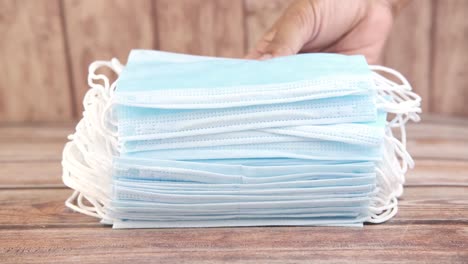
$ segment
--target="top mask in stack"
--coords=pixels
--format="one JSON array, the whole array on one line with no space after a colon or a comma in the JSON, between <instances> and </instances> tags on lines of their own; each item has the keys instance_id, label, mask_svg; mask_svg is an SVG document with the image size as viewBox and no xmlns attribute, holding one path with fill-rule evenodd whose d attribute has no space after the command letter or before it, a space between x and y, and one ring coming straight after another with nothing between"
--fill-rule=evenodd
<instances>
[{"instance_id":1,"label":"top mask in stack","mask_svg":"<svg viewBox=\"0 0 468 264\"><path fill-rule=\"evenodd\" d=\"M88 81L91 87L84 100L85 112L63 154L63 181L76 192L65 202L71 209L102 219L102 223L111 224L116 228L308 225L361 226L364 222L381 223L393 217L397 211L397 199L402 193L405 173L414 163L406 150L405 125L408 120L418 121L421 101L401 74L385 67L368 65L364 57L332 54L304 54L261 61L204 57L134 49L130 54L127 65L123 67L117 60L95 62L90 65ZM112 84L105 75L95 73L102 66L108 66L120 76ZM382 71L394 76L398 83L385 78L377 73ZM393 135L393 128L398 130L398 137Z\"/></svg>"}]
</instances>

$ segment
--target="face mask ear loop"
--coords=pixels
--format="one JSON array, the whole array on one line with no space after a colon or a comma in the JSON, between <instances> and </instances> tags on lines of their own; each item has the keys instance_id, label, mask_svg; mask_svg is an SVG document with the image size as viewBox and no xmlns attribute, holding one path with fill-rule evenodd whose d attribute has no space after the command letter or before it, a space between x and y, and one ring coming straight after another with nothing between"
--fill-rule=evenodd
<instances>
[{"instance_id":1,"label":"face mask ear loop","mask_svg":"<svg viewBox=\"0 0 468 264\"><path fill-rule=\"evenodd\" d=\"M392 198L391 202L386 206L378 207L371 207L370 210L371 213L366 222L378 224L376 223L382 223L387 221L392 218L397 214L398 210L398 202L396 198Z\"/></svg>"},{"instance_id":2,"label":"face mask ear loop","mask_svg":"<svg viewBox=\"0 0 468 264\"><path fill-rule=\"evenodd\" d=\"M123 71L124 67L117 58L112 58L111 61L111 68L118 76Z\"/></svg>"},{"instance_id":3,"label":"face mask ear loop","mask_svg":"<svg viewBox=\"0 0 468 264\"><path fill-rule=\"evenodd\" d=\"M88 77L88 83L91 88L96 88L99 94L95 94L95 98L99 95L101 96L105 103L109 102L112 97L116 87L116 80L109 86L109 80L106 76L101 74L97 75L95 73L96 70L104 66L108 67L118 75L123 69L123 65L114 57L110 62L106 61L96 61L90 64L88 71L89 72ZM94 83L95 79L104 81L104 86ZM104 109L108 108L107 105Z\"/></svg>"},{"instance_id":4,"label":"face mask ear loop","mask_svg":"<svg viewBox=\"0 0 468 264\"><path fill-rule=\"evenodd\" d=\"M419 118L421 98L413 92L411 86L404 76L395 70L381 66L370 66L370 70L385 72L394 76L401 81L400 85L374 72L373 77L377 94L377 105L378 109L395 115L387 124L384 140L384 148L382 160L376 163L377 185L379 188L379 193L373 197L369 209L371 214L367 221L373 223L381 223L386 221L393 217L398 211L398 202L397 198L401 195L403 190L404 176L408 168L414 167L414 162L406 149L406 132L405 125L410 120L419 121ZM401 141L394 137L391 128L399 128Z\"/></svg>"},{"instance_id":5,"label":"face mask ear loop","mask_svg":"<svg viewBox=\"0 0 468 264\"><path fill-rule=\"evenodd\" d=\"M111 221L113 220L109 217L107 215L104 211L103 205L95 199L93 198L84 196L88 201L89 202L93 205L97 215L100 216L98 217L104 220Z\"/></svg>"},{"instance_id":6,"label":"face mask ear loop","mask_svg":"<svg viewBox=\"0 0 468 264\"><path fill-rule=\"evenodd\" d=\"M390 171L385 170L385 165L381 163L376 167L377 185L379 191L372 200L372 203L376 206L381 207L379 206L384 206L390 203L393 198L401 195L402 189L402 184L396 181L395 180L395 174Z\"/></svg>"},{"instance_id":7,"label":"face mask ear loop","mask_svg":"<svg viewBox=\"0 0 468 264\"><path fill-rule=\"evenodd\" d=\"M76 191L69 197L65 203L65 205L73 210L93 217L100 218L107 218L101 209L102 206L92 198L89 197L83 193L77 190L79 189L86 190L84 189L78 185L74 185L66 184L69 186L76 189ZM84 204L83 199L85 199L93 206L88 206Z\"/></svg>"},{"instance_id":8,"label":"face mask ear loop","mask_svg":"<svg viewBox=\"0 0 468 264\"><path fill-rule=\"evenodd\" d=\"M69 136L70 141L64 148L62 164L64 170L63 179L67 186L71 187L75 191L66 202L66 206L78 212L91 216L110 221L112 220L105 214L105 205L109 199L110 191L101 189L102 183L107 182L111 176L112 157L118 154L116 132L111 131L106 125L108 112L111 107L111 101L116 85L116 81L109 85L109 80L104 74L94 74L99 68L105 66L111 68L115 73L119 74L124 68L116 58L110 61L97 61L92 63L89 67L88 82L90 89L86 94L83 102L84 108L83 117L77 125L75 134ZM83 200L86 199L92 206L86 205Z\"/></svg>"},{"instance_id":9,"label":"face mask ear loop","mask_svg":"<svg viewBox=\"0 0 468 264\"><path fill-rule=\"evenodd\" d=\"M73 150L68 150L76 147L70 142L66 144L66 151L64 151L64 156L62 161L62 165L64 169L63 174L63 180L65 184L71 188L76 190L83 194L88 193L93 194L93 196L99 197L104 201L110 194L104 190L101 190L100 186L109 186L104 182L95 184L94 180L100 181L100 178L93 176L93 172L83 165L77 160L73 156ZM89 207L85 207L81 202L83 197L84 196L80 195L77 200L78 206L89 211L96 211ZM73 200L74 198L70 199Z\"/></svg>"},{"instance_id":10,"label":"face mask ear loop","mask_svg":"<svg viewBox=\"0 0 468 264\"><path fill-rule=\"evenodd\" d=\"M375 214L372 219L376 219L378 215L391 207L396 206L393 201L402 194L402 185L404 181L404 173L400 169L400 165L396 159L394 147L393 143L389 140L387 134L385 137L383 155L381 161L377 162L376 166L377 184L380 190L378 194L373 197L372 202L374 204L371 208L372 212ZM379 221L383 219L388 219L387 214L391 217L394 213L388 212L384 215L378 217Z\"/></svg>"},{"instance_id":11,"label":"face mask ear loop","mask_svg":"<svg viewBox=\"0 0 468 264\"><path fill-rule=\"evenodd\" d=\"M410 84L407 80L402 74L395 70L384 66L376 65L370 65L369 68L374 71L380 71L388 73L394 76L399 79L408 90L412 90L412 88ZM389 83L393 83L394 84L393 82L387 79Z\"/></svg>"},{"instance_id":12,"label":"face mask ear loop","mask_svg":"<svg viewBox=\"0 0 468 264\"><path fill-rule=\"evenodd\" d=\"M103 127L106 132L114 137L117 137L117 132L110 129L106 124L110 124L115 127L117 126L117 122L109 117L109 113L112 109L112 104L113 106L112 100L109 100L106 104L102 113L101 120L101 124L103 124ZM124 66L115 58L114 57L111 61L111 68L117 75L121 75L120 74L124 68ZM117 81L114 81L111 85L109 89L109 97L112 98L116 88Z\"/></svg>"},{"instance_id":13,"label":"face mask ear loop","mask_svg":"<svg viewBox=\"0 0 468 264\"><path fill-rule=\"evenodd\" d=\"M373 72L374 81L378 87L383 87L379 90L383 93L392 97L396 102L400 103L406 101L414 101L418 105L421 101L421 97L415 93L411 91L413 89L407 85L400 85L393 82L389 80L377 73ZM408 82L405 78L402 82Z\"/></svg>"},{"instance_id":14,"label":"face mask ear loop","mask_svg":"<svg viewBox=\"0 0 468 264\"><path fill-rule=\"evenodd\" d=\"M74 210L94 217L101 218L101 219L108 218L104 212L102 210L102 206L100 202L97 202L97 200L77 190L76 190L72 196L66 201L66 206ZM83 199L85 199L93 206L88 206L84 204ZM83 189L77 186L76 186L74 186L79 188L77 189Z\"/></svg>"},{"instance_id":15,"label":"face mask ear loop","mask_svg":"<svg viewBox=\"0 0 468 264\"><path fill-rule=\"evenodd\" d=\"M111 99L116 86L116 80L109 86L111 87L106 86L107 89L101 93L101 103L97 104L100 108L93 112L93 113L100 117L93 122L95 130L104 137L108 139L108 141L105 141L107 150L114 155L118 154L117 153L117 141L116 139L117 133L108 128L107 116L108 112L112 105ZM91 64L89 70L91 80L94 75L94 71L102 66L106 66L112 69L116 74L120 74L123 69L123 67L117 59L113 58L110 62L105 62L101 61L95 62ZM105 83L109 84L107 77Z\"/></svg>"},{"instance_id":16,"label":"face mask ear loop","mask_svg":"<svg viewBox=\"0 0 468 264\"><path fill-rule=\"evenodd\" d=\"M376 195L380 194L384 194L384 195L389 197L392 188L392 184L389 180L385 175L381 169L377 167L376 170L376 174L378 179L377 186L379 187L380 191Z\"/></svg>"},{"instance_id":17,"label":"face mask ear loop","mask_svg":"<svg viewBox=\"0 0 468 264\"><path fill-rule=\"evenodd\" d=\"M107 220L111 220L102 210L102 206L96 201L93 199L88 197L81 193L77 191L76 191L66 200L65 205L69 208L77 212L83 213L83 214L97 218ZM84 205L83 200L84 199L85 199L94 206L92 206L92 207ZM76 199L76 205L74 202Z\"/></svg>"},{"instance_id":18,"label":"face mask ear loop","mask_svg":"<svg viewBox=\"0 0 468 264\"><path fill-rule=\"evenodd\" d=\"M97 194L95 196L106 197L110 196L109 192L102 188L101 186L107 186L103 184L109 184L109 182L105 180L100 179L94 174L86 171L85 166L79 166L79 163L75 164L74 165L72 161L68 162L64 160L63 162L63 166L67 166L68 170L68 174L65 175L64 178L66 185L72 188L81 190L82 192L86 192L89 190L94 190L92 191ZM85 189L81 188L83 182L86 182L89 188Z\"/></svg>"},{"instance_id":19,"label":"face mask ear loop","mask_svg":"<svg viewBox=\"0 0 468 264\"><path fill-rule=\"evenodd\" d=\"M82 194L84 193L80 193L77 199L77 203L79 207L85 210L92 211L96 211L96 207L92 206L88 206L84 204L83 199L83 198L86 199L84 195Z\"/></svg>"},{"instance_id":20,"label":"face mask ear loop","mask_svg":"<svg viewBox=\"0 0 468 264\"><path fill-rule=\"evenodd\" d=\"M404 115L404 124L409 119L417 122L421 118L416 114L421 112L420 106L421 98L415 93L411 91L411 87L408 81L404 78L402 74L392 69L383 66L371 65L369 69L376 71L382 71L391 74L397 78L403 83L399 85L374 72L373 77L375 83L375 87L378 93L378 100L377 104L380 109L398 115L389 123L394 124L398 121L396 120L402 121L399 117Z\"/></svg>"},{"instance_id":21,"label":"face mask ear loop","mask_svg":"<svg viewBox=\"0 0 468 264\"><path fill-rule=\"evenodd\" d=\"M80 193L78 191L74 191L74 193L66 200L65 204L66 206L74 211L87 215L93 217L98 218L102 218L97 214L83 209L78 206L75 205L73 201L77 198Z\"/></svg>"},{"instance_id":22,"label":"face mask ear loop","mask_svg":"<svg viewBox=\"0 0 468 264\"><path fill-rule=\"evenodd\" d=\"M105 90L109 89L109 81L107 77L105 75L101 74L95 74L96 71L100 68L104 66L108 66L108 67L112 68L112 66L111 62L105 61L96 61L92 63L91 63L88 69L88 84L92 89L101 90L105 92ZM100 80L105 84L103 85L93 82L96 80Z\"/></svg>"},{"instance_id":23,"label":"face mask ear loop","mask_svg":"<svg viewBox=\"0 0 468 264\"><path fill-rule=\"evenodd\" d=\"M389 127L400 127L400 132L401 142L396 139L390 132L389 139L395 145L394 149L397 156L402 159L401 169L405 174L408 164L411 169L414 165L414 162L409 154L406 150L406 134L405 123L410 119L417 121L421 118L416 114L421 112L420 106L421 98L416 94L411 92L411 86L401 73L389 68L375 65L369 67L373 70L382 71L391 74L400 80L403 83L399 87L403 87L405 89L392 89L398 87L398 85L391 81L375 73L373 74L376 81L377 90L390 91L391 95L392 90L399 91L400 96L391 96L388 101L398 103L394 106L387 104L380 104L385 111L396 114L395 118L389 122ZM387 83L390 87L390 88L384 85L380 87L382 83ZM380 96L381 98L385 96Z\"/></svg>"},{"instance_id":24,"label":"face mask ear loop","mask_svg":"<svg viewBox=\"0 0 468 264\"><path fill-rule=\"evenodd\" d=\"M388 137L388 133L385 137L385 148L386 150L383 155L383 161L381 164L382 169L390 176L391 175L393 183L395 181L395 187L393 187L397 189L397 197L401 195L403 190L402 186L405 181L405 174L408 167L408 162L411 166L415 165L411 157L407 152L407 157L400 162L397 155L398 150L393 140L391 139L397 140L392 137ZM387 132L391 134L391 130L389 128Z\"/></svg>"}]
</instances>

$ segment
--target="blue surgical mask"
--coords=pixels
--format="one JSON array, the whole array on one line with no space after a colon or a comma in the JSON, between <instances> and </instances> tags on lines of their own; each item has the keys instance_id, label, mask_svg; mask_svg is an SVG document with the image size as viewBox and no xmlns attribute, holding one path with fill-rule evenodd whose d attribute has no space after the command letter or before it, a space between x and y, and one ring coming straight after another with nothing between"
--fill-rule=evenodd
<instances>
[{"instance_id":1,"label":"blue surgical mask","mask_svg":"<svg viewBox=\"0 0 468 264\"><path fill-rule=\"evenodd\" d=\"M135 50L131 52L126 66L117 83L118 88L113 99L120 104L163 108L176 109L218 108L292 102L323 98L328 98L369 92L372 85L371 72L363 56L349 56L329 54L306 54L290 57L286 57L265 61L260 61L233 59L198 59L190 58L183 62L179 61L173 62L164 58L158 60L158 52L154 55L152 60L148 52Z\"/></svg>"},{"instance_id":2,"label":"blue surgical mask","mask_svg":"<svg viewBox=\"0 0 468 264\"><path fill-rule=\"evenodd\" d=\"M242 175L250 177L267 177L310 172L323 173L370 173L375 171L374 162L342 162L338 163L319 160L278 159L251 159L209 160L187 161L180 161L136 158L120 157L114 158L114 177L119 177L119 173L128 174L132 174L132 170L146 168L149 170L156 167L188 169L196 171L202 171L210 173L215 173L227 175Z\"/></svg>"},{"instance_id":3,"label":"blue surgical mask","mask_svg":"<svg viewBox=\"0 0 468 264\"><path fill-rule=\"evenodd\" d=\"M121 66L117 61L93 63L90 67L89 83L92 88L86 97L84 117L64 151L64 182L77 191L67 202L68 206L83 213L101 218L103 222L119 228L236 226L269 225L321 225L362 226L363 222L383 222L395 215L406 169L412 166L412 159L406 151L404 125L409 120L418 120L421 99L410 91L410 86L398 72L378 66L370 67L362 56L349 56L333 54L305 54L262 61L203 57L152 51L135 50L131 52L126 67ZM111 85L105 76L93 73L101 65L108 66L121 76ZM387 71L403 81L397 85L372 71ZM392 135L391 128L401 128L402 141ZM388 112L395 116L387 122ZM92 206L85 205L82 200L88 200Z\"/></svg>"},{"instance_id":4,"label":"blue surgical mask","mask_svg":"<svg viewBox=\"0 0 468 264\"><path fill-rule=\"evenodd\" d=\"M376 122L358 123L349 123L325 125L291 126L239 131L234 132L178 137L164 139L134 140L121 140L122 144L121 153L125 153L143 151L207 147L215 146L238 145L247 145L257 143L269 143L271 144L285 142L301 142L305 140L316 140L333 141L353 144L357 144L370 147L383 145L382 144L384 134L386 115L380 113Z\"/></svg>"},{"instance_id":5,"label":"blue surgical mask","mask_svg":"<svg viewBox=\"0 0 468 264\"><path fill-rule=\"evenodd\" d=\"M322 99L285 104L265 105L213 110L168 110L152 108L117 106L116 113L118 120L118 131L120 140L137 140L160 139L221 133L270 128L281 128L291 126L320 125L359 122L373 122L377 120L377 110L374 102L375 98L370 95L362 95L336 98Z\"/></svg>"}]
</instances>

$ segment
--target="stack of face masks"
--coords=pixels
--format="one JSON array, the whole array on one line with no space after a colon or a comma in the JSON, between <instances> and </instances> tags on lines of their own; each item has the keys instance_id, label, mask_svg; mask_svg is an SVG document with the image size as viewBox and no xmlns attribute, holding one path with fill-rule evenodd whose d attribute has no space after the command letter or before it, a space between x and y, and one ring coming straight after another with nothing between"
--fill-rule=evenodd
<instances>
[{"instance_id":1,"label":"stack of face masks","mask_svg":"<svg viewBox=\"0 0 468 264\"><path fill-rule=\"evenodd\" d=\"M419 121L420 97L413 93L406 79L397 72L384 67L367 65L364 57L332 54L305 54L260 61L192 56L154 51L135 50L130 53L127 65L123 67L117 60L95 62L90 65L88 82L91 87L84 100L84 114L63 152L63 181L75 191L65 204L76 211L100 218L104 224L111 224L117 228L308 225L361 226L364 222L381 223L393 217L397 211L397 198L402 194L405 172L414 164L406 149L405 123L410 120ZM105 65L120 75L114 83L96 70ZM376 73L385 72L399 79L399 84ZM398 137L393 135L392 128L398 130Z\"/></svg>"}]
</instances>

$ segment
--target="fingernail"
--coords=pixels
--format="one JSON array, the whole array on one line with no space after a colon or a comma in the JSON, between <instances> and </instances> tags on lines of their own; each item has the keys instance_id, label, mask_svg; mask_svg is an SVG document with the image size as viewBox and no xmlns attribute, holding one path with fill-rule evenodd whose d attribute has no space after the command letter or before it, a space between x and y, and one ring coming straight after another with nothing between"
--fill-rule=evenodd
<instances>
[{"instance_id":1,"label":"fingernail","mask_svg":"<svg viewBox=\"0 0 468 264\"><path fill-rule=\"evenodd\" d=\"M262 55L257 59L262 60L267 60L273 58L272 54L267 53Z\"/></svg>"}]
</instances>

